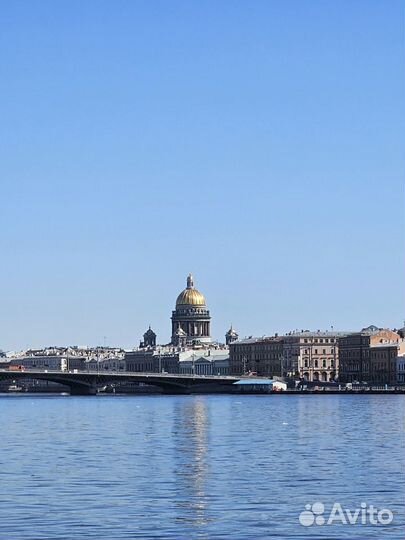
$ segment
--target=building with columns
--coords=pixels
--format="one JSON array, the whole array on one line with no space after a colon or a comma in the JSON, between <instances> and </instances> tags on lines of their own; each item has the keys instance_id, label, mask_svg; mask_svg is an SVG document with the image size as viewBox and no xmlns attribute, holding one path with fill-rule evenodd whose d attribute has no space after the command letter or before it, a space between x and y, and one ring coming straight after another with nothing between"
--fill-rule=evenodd
<instances>
[{"instance_id":1,"label":"building with columns","mask_svg":"<svg viewBox=\"0 0 405 540\"><path fill-rule=\"evenodd\" d=\"M337 380L339 375L339 340L348 334L345 332L338 332L333 331L310 331L292 332L284 336L283 359L284 366L288 373L297 376L304 381L311 382L332 382Z\"/></svg>"},{"instance_id":2,"label":"building with columns","mask_svg":"<svg viewBox=\"0 0 405 540\"><path fill-rule=\"evenodd\" d=\"M190 273L187 279L187 286L177 297L175 309L172 313L172 344L176 346L186 345L190 345L198 343L211 343L211 335L210 326L211 320L210 313L207 307L204 295L197 290L194 286L193 276Z\"/></svg>"},{"instance_id":3,"label":"building with columns","mask_svg":"<svg viewBox=\"0 0 405 540\"><path fill-rule=\"evenodd\" d=\"M155 332L150 328L146 331L140 344L139 348L126 352L125 357L127 370L137 372L161 372L206 375L227 375L229 371L229 349L227 345L212 341L211 336L211 318L204 295L195 288L191 273L187 278L186 288L178 295L171 319L172 324L171 343L158 346ZM227 343L234 341L239 337L232 327L226 334Z\"/></svg>"}]
</instances>

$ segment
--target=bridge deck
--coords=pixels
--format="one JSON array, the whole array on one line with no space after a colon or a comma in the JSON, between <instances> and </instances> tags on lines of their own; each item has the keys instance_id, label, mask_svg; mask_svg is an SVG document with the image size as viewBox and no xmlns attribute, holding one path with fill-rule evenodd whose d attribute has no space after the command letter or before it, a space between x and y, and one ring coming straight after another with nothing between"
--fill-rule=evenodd
<instances>
[{"instance_id":1,"label":"bridge deck","mask_svg":"<svg viewBox=\"0 0 405 540\"><path fill-rule=\"evenodd\" d=\"M75 371L45 370L38 370L28 369L21 371L5 370L0 370L0 380L34 379L45 380L58 383L63 384L71 388L72 393L96 393L98 387L107 384L119 384L131 382L137 382L155 385L160 387L166 391L188 392L192 387L215 385L228 386L241 379L233 376L225 376L181 374L124 372L100 372L73 370Z\"/></svg>"}]
</instances>

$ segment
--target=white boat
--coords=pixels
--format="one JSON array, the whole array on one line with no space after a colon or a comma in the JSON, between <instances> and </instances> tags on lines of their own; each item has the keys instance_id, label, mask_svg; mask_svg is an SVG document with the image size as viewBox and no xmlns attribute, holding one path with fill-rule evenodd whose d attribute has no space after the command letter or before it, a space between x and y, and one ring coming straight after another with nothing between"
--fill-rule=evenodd
<instances>
[{"instance_id":1,"label":"white boat","mask_svg":"<svg viewBox=\"0 0 405 540\"><path fill-rule=\"evenodd\" d=\"M23 387L19 386L15 384L11 384L13 385L9 385L8 390L10 392L20 392L24 390Z\"/></svg>"}]
</instances>

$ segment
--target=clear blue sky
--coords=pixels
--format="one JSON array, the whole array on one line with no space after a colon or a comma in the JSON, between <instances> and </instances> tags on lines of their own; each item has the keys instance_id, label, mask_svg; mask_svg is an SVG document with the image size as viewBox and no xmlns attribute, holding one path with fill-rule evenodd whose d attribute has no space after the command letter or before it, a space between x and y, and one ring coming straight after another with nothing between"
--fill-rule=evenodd
<instances>
[{"instance_id":1,"label":"clear blue sky","mask_svg":"<svg viewBox=\"0 0 405 540\"><path fill-rule=\"evenodd\" d=\"M189 271L194 273L197 287L206 295L212 313L214 337L221 338L231 322L243 337L306 328L357 329L372 323L384 326L400 326L405 318L405 62L405 2L393 0L245 1L15 1L2 3L0 41L0 72L1 294L0 347L6 350L50 344L100 344L134 346L150 322L161 342L169 341L171 309Z\"/></svg>"}]
</instances>

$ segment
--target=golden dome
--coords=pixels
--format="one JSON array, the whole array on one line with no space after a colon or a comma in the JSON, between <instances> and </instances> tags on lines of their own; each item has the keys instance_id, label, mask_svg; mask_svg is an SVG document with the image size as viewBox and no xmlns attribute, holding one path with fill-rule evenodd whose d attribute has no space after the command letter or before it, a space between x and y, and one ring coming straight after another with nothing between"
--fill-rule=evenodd
<instances>
[{"instance_id":1,"label":"golden dome","mask_svg":"<svg viewBox=\"0 0 405 540\"><path fill-rule=\"evenodd\" d=\"M206 306L206 301L204 295L199 292L198 290L194 288L193 278L191 274L187 277L187 288L182 291L177 298L176 303L176 308L184 306Z\"/></svg>"}]
</instances>

